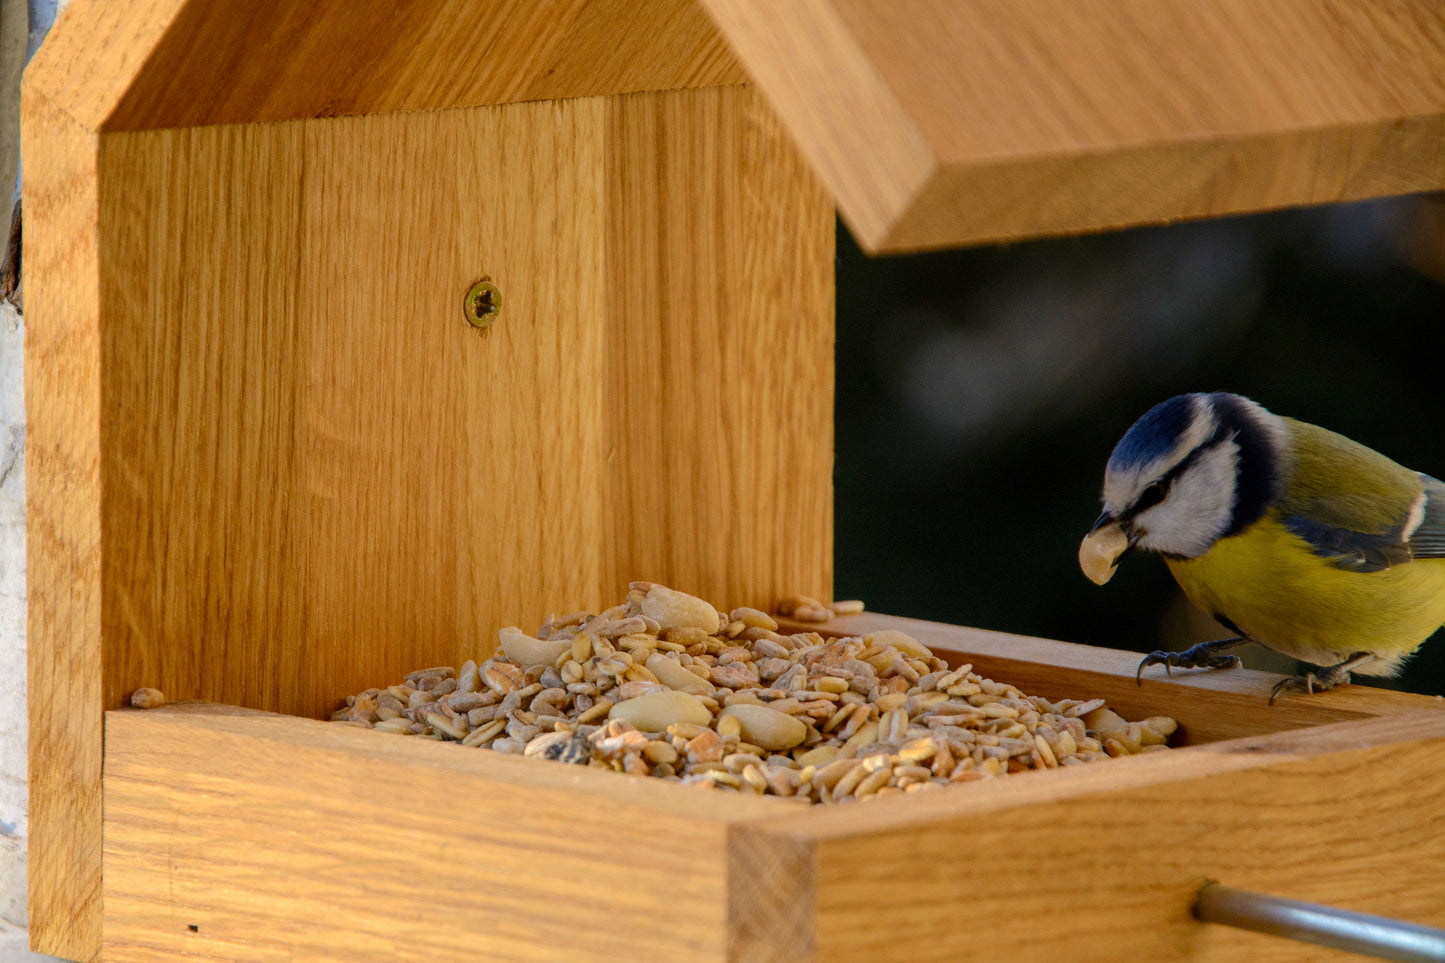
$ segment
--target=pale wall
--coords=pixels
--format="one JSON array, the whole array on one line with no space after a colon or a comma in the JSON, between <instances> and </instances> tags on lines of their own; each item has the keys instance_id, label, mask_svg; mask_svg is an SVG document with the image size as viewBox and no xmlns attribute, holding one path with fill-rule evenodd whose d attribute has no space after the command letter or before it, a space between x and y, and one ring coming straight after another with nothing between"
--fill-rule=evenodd
<instances>
[{"instance_id":1,"label":"pale wall","mask_svg":"<svg viewBox=\"0 0 1445 963\"><path fill-rule=\"evenodd\" d=\"M9 303L0 303L0 919L17 924L25 923L26 754L25 655L25 616L26 608L24 506L24 418L21 388L23 321Z\"/></svg>"}]
</instances>

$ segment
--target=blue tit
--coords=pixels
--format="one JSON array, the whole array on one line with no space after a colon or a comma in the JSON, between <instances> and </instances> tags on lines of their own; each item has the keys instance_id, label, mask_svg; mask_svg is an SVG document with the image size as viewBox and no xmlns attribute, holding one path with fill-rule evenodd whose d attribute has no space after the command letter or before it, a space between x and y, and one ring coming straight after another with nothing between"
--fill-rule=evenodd
<instances>
[{"instance_id":1,"label":"blue tit","mask_svg":"<svg viewBox=\"0 0 1445 963\"><path fill-rule=\"evenodd\" d=\"M1109 580L1122 556L1136 548L1159 553L1192 603L1213 616L1238 637L1198 644L1182 652L1153 651L1138 667L1238 667L1240 658L1222 652L1250 641L1322 668L1282 681L1271 694L1270 702L1286 687L1312 692L1349 681L1351 673L1390 677L1445 620L1445 485L1334 432L1272 413L1247 398L1227 393L1178 395L1152 408L1125 433L1108 460L1103 487L1103 512L1080 548L1080 567L1099 585Z\"/></svg>"}]
</instances>

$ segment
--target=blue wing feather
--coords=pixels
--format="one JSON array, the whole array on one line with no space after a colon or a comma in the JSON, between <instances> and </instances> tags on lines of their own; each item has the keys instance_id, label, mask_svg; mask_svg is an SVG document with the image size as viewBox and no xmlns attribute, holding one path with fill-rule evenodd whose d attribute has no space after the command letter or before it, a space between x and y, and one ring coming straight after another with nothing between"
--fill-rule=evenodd
<instances>
[{"instance_id":1,"label":"blue wing feather","mask_svg":"<svg viewBox=\"0 0 1445 963\"><path fill-rule=\"evenodd\" d=\"M1385 534L1371 534L1333 526L1305 517L1296 515L1284 517L1283 521L1288 528L1308 543L1315 554L1327 559L1337 567L1359 572L1374 572L1411 561L1413 549L1402 539L1403 529L1399 527Z\"/></svg>"},{"instance_id":2,"label":"blue wing feather","mask_svg":"<svg viewBox=\"0 0 1445 963\"><path fill-rule=\"evenodd\" d=\"M1287 527L1310 545L1315 554L1330 560L1337 567L1364 573L1380 571L1419 558L1445 558L1445 484L1429 476L1421 475L1426 497L1423 519L1407 541L1405 534L1405 520L1384 532L1372 533L1329 524L1309 515L1298 513L1282 516Z\"/></svg>"}]
</instances>

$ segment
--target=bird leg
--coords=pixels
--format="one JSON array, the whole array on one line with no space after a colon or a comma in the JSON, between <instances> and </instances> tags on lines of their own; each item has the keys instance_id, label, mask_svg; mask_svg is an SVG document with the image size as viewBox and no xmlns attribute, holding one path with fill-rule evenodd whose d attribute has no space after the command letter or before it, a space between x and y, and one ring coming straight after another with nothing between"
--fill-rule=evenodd
<instances>
[{"instance_id":1,"label":"bird leg","mask_svg":"<svg viewBox=\"0 0 1445 963\"><path fill-rule=\"evenodd\" d=\"M1190 668L1211 668L1222 669L1239 667L1243 662L1238 656L1218 654L1225 650L1251 641L1243 636L1229 638L1197 644L1181 652L1153 651L1142 660L1136 672L1136 683L1142 684L1142 671L1150 665L1163 664L1167 674L1172 676L1171 667Z\"/></svg>"},{"instance_id":2,"label":"bird leg","mask_svg":"<svg viewBox=\"0 0 1445 963\"><path fill-rule=\"evenodd\" d=\"M1308 694L1329 689L1339 684L1349 682L1351 670L1359 666L1376 660L1376 656L1367 652L1357 652L1341 663L1323 668L1317 672L1313 671L1283 679L1273 687L1269 700L1271 706L1282 691L1289 689L1298 689Z\"/></svg>"}]
</instances>

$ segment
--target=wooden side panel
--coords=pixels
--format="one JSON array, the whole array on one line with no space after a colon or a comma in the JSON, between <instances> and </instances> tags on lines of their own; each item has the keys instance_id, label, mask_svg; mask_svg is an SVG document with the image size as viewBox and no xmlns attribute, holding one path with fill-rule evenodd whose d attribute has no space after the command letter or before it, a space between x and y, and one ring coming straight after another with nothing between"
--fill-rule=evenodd
<instances>
[{"instance_id":1,"label":"wooden side panel","mask_svg":"<svg viewBox=\"0 0 1445 963\"><path fill-rule=\"evenodd\" d=\"M768 853L767 839L794 849L811 845L816 863L816 910L801 902L779 940L750 958L786 960L954 960L961 951L981 959L1153 959L1299 961L1324 959L1319 947L1197 922L1189 914L1194 895L1204 880L1436 926L1445 924L1445 892L1438 884L1445 839L1436 829L1445 814L1445 790L1437 761L1445 745L1445 712L1415 713L1009 778L954 791L839 808L736 829L755 853ZM763 857L751 866L763 888L778 862Z\"/></svg>"},{"instance_id":2,"label":"wooden side panel","mask_svg":"<svg viewBox=\"0 0 1445 963\"><path fill-rule=\"evenodd\" d=\"M307 392L301 408L309 437L304 474L307 557L305 650L296 654L301 711L313 715L347 693L385 682L424 664L453 664L491 652L502 624L535 629L553 608L599 606L605 597L599 545L605 541L599 474L604 453L603 356L608 327L603 298L603 103L598 99L486 109L345 119L308 126L304 279ZM492 327L478 332L462 316L463 294L482 275L491 276L503 294L503 310Z\"/></svg>"},{"instance_id":3,"label":"wooden side panel","mask_svg":"<svg viewBox=\"0 0 1445 963\"><path fill-rule=\"evenodd\" d=\"M726 833L731 822L787 811L787 803L647 783L614 773L566 767L304 720L262 715L212 715L181 707L145 713L123 710L107 714L105 957L108 963L166 963L181 958L232 962L297 960L493 961L506 959L575 960L581 947L594 959L721 961L726 950Z\"/></svg>"},{"instance_id":4,"label":"wooden side panel","mask_svg":"<svg viewBox=\"0 0 1445 963\"><path fill-rule=\"evenodd\" d=\"M1188 916L1192 896L1205 879L1437 925L1445 920L1445 895L1433 884L1444 845L1434 828L1445 814L1437 762L1445 743L1445 712L1421 711L976 783L940 792L825 808L663 784L322 723L214 706L176 706L148 713L124 710L107 713L105 824L107 961L349 959L575 959L802 960L957 959L961 946L984 958L1319 959L1317 948L1201 925Z\"/></svg>"},{"instance_id":5,"label":"wooden side panel","mask_svg":"<svg viewBox=\"0 0 1445 963\"><path fill-rule=\"evenodd\" d=\"M866 248L894 251L1089 230L1440 188L1445 182L1445 17L1433 0L1286 0L1265 6L1244 0L807 0L778 13L761 0L702 0L821 175Z\"/></svg>"},{"instance_id":6,"label":"wooden side panel","mask_svg":"<svg viewBox=\"0 0 1445 963\"><path fill-rule=\"evenodd\" d=\"M828 472L794 470L830 462L832 399L831 234L828 200L747 88L723 88L309 122L106 134L101 149L105 372L105 704L114 708L135 688L313 716L346 695L420 667L486 655L504 624L534 628L554 610L612 604L634 578L665 580L726 604L762 604L798 590L825 593L831 578L831 484ZM504 308L490 329L476 331L461 316L463 293L484 274L500 286Z\"/></svg>"},{"instance_id":7,"label":"wooden side panel","mask_svg":"<svg viewBox=\"0 0 1445 963\"><path fill-rule=\"evenodd\" d=\"M317 716L351 693L420 667L487 655L501 625L537 626L552 610L609 604L637 577L670 581L729 604L825 590L831 578L831 485L825 470L794 479L794 465L826 465L831 447L831 235L827 200L748 90L729 88L320 121L88 135L31 90L26 139L34 162L31 344L33 645L34 931L47 949L84 958L96 938L101 712L144 684L166 693ZM485 333L471 328L460 313L463 292L484 273L504 290L504 311Z\"/></svg>"},{"instance_id":8,"label":"wooden side panel","mask_svg":"<svg viewBox=\"0 0 1445 963\"><path fill-rule=\"evenodd\" d=\"M29 844L28 867L30 938L34 949L70 959L89 960L100 952L102 722L101 585L101 396L100 301L96 209L96 138L30 89L22 99L24 200L27 217L24 266L27 305L25 359L28 626L27 635Z\"/></svg>"},{"instance_id":9,"label":"wooden side panel","mask_svg":"<svg viewBox=\"0 0 1445 963\"><path fill-rule=\"evenodd\" d=\"M609 354L602 375L611 418L609 534L604 546L617 584L636 577L664 581L724 605L768 605L798 591L830 592L832 575L833 233L831 204L768 110L749 88L716 88L690 94L618 99L610 115L607 309L611 319Z\"/></svg>"},{"instance_id":10,"label":"wooden side panel","mask_svg":"<svg viewBox=\"0 0 1445 963\"><path fill-rule=\"evenodd\" d=\"M283 659L301 636L305 547L298 509L302 329L299 322L302 185L301 125L183 130L102 137L100 155L104 377L105 703L114 707L141 684L226 701L295 705L295 678Z\"/></svg>"},{"instance_id":11,"label":"wooden side panel","mask_svg":"<svg viewBox=\"0 0 1445 963\"><path fill-rule=\"evenodd\" d=\"M728 841L728 931L727 958L730 963L790 963L815 959L817 941L816 924L819 881L817 874L817 846L807 836L787 837L768 831L754 831L745 823L731 829Z\"/></svg>"},{"instance_id":12,"label":"wooden side panel","mask_svg":"<svg viewBox=\"0 0 1445 963\"><path fill-rule=\"evenodd\" d=\"M72 0L31 69L32 81L88 127L117 131L396 112L742 83L743 73L704 13L690 0L324 0L306 4L248 0L140 0L121 11L103 0Z\"/></svg>"}]
</instances>

